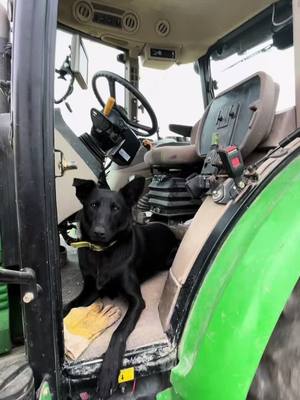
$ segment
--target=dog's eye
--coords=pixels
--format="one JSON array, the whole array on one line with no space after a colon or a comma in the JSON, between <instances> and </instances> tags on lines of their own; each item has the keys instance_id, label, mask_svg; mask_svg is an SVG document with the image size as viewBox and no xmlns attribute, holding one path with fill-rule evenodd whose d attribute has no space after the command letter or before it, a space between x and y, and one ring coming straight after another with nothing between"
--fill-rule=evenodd
<instances>
[{"instance_id":1,"label":"dog's eye","mask_svg":"<svg viewBox=\"0 0 300 400\"><path fill-rule=\"evenodd\" d=\"M115 204L112 205L112 210L114 211L118 211L119 209L119 207Z\"/></svg>"},{"instance_id":2,"label":"dog's eye","mask_svg":"<svg viewBox=\"0 0 300 400\"><path fill-rule=\"evenodd\" d=\"M93 208L97 208L97 204L98 203L94 202L89 205Z\"/></svg>"}]
</instances>

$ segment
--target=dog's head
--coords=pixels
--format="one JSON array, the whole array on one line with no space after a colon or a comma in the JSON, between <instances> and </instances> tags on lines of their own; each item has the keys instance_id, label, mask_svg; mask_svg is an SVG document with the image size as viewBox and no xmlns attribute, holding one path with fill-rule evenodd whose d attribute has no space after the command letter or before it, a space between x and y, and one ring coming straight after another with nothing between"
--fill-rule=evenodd
<instances>
[{"instance_id":1,"label":"dog's head","mask_svg":"<svg viewBox=\"0 0 300 400\"><path fill-rule=\"evenodd\" d=\"M73 184L76 189L76 195L82 204L83 208L82 228L84 232L92 242L103 244L108 244L130 229L132 222L132 217L131 208L138 200L143 191L145 182L145 178L141 177L137 177L122 188L117 192L104 188L100 188L93 180L84 180L75 178Z\"/></svg>"}]
</instances>

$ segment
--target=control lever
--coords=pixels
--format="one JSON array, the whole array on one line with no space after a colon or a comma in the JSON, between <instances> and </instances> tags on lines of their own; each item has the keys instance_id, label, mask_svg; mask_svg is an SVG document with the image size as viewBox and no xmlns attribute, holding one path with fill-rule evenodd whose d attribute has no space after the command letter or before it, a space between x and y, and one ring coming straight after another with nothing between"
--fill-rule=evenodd
<instances>
[{"instance_id":1,"label":"control lever","mask_svg":"<svg viewBox=\"0 0 300 400\"><path fill-rule=\"evenodd\" d=\"M197 174L195 173L191 175L186 179L186 187L188 191L189 191L193 198L201 198L205 192L211 190L217 186L217 182L215 176L216 175L207 175Z\"/></svg>"},{"instance_id":2,"label":"control lever","mask_svg":"<svg viewBox=\"0 0 300 400\"><path fill-rule=\"evenodd\" d=\"M109 97L107 101L103 110L103 114L105 117L109 117L110 114L116 102L115 98L113 97Z\"/></svg>"},{"instance_id":3,"label":"control lever","mask_svg":"<svg viewBox=\"0 0 300 400\"><path fill-rule=\"evenodd\" d=\"M218 174L222 166L222 162L218 153L219 149L219 134L216 133L213 138L209 153L206 156L200 175L194 174L188 177L186 181L186 188L191 194L194 198L199 198L203 196L203 194L213 189L218 185L216 177Z\"/></svg>"},{"instance_id":4,"label":"control lever","mask_svg":"<svg viewBox=\"0 0 300 400\"><path fill-rule=\"evenodd\" d=\"M205 193L209 191L211 192L215 202L226 204L230 198L236 197L240 190L245 187L245 182L243 178L243 173L245 168L242 156L240 151L235 144L225 148L220 148L218 135L216 135L211 146L210 152L206 156L202 170L200 175L194 174L188 177L186 183L186 187L194 198L200 198ZM224 181L219 179L225 176L229 178ZM220 175L220 171L224 171L224 174Z\"/></svg>"},{"instance_id":5,"label":"control lever","mask_svg":"<svg viewBox=\"0 0 300 400\"><path fill-rule=\"evenodd\" d=\"M96 109L92 107L91 112L91 118L93 126L96 132L101 133L101 132L111 130L113 125L112 124L108 118L102 113Z\"/></svg>"}]
</instances>

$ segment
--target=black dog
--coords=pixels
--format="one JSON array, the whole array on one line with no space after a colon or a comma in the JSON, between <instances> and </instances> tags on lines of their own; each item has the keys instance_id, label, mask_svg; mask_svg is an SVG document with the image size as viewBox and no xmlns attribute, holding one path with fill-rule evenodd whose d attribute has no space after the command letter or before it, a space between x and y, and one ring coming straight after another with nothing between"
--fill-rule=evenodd
<instances>
[{"instance_id":1,"label":"black dog","mask_svg":"<svg viewBox=\"0 0 300 400\"><path fill-rule=\"evenodd\" d=\"M80 248L78 252L80 268L83 276L84 284L83 289L79 296L64 308L64 315L73 307L86 306L90 304L103 294L103 289L108 289L108 295L113 296L116 290L126 298L128 303L128 310L122 321L113 334L104 358L97 384L97 393L101 399L107 399L116 388L118 375L120 370L128 336L133 330L145 305L140 288L140 284L158 272L169 268L178 243L174 235L165 225L158 223L151 223L147 225L134 225L132 218L132 207L137 201L143 191L145 180L140 177L130 182L118 192L100 188L92 181L75 179L73 184L76 188L76 195L83 205L81 221L81 228L82 240L106 247L102 252L87 248Z\"/></svg>"}]
</instances>

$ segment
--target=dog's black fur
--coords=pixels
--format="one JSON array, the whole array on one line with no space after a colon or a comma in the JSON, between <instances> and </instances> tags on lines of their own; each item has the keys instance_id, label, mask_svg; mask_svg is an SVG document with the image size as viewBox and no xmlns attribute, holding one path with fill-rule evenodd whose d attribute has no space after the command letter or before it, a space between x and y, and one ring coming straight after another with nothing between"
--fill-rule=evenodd
<instances>
[{"instance_id":1,"label":"dog's black fur","mask_svg":"<svg viewBox=\"0 0 300 400\"><path fill-rule=\"evenodd\" d=\"M97 393L100 399L107 399L117 386L117 379L125 350L127 338L134 328L145 305L141 292L140 284L158 272L169 268L178 245L178 241L168 227L159 223L151 223L147 225L138 225L133 223L132 216L132 208L143 191L145 180L140 177L130 182L118 192L100 188L92 181L75 179L76 195L83 205L81 221L81 230L82 240L107 246L116 241L112 246L108 247L102 252L93 251L87 248L78 249L79 263L84 282L81 294L64 308L64 315L73 307L89 305L99 297L104 294L103 289L111 297L119 293L125 297L128 303L128 310L121 323L113 334L104 358L97 384Z\"/></svg>"}]
</instances>

